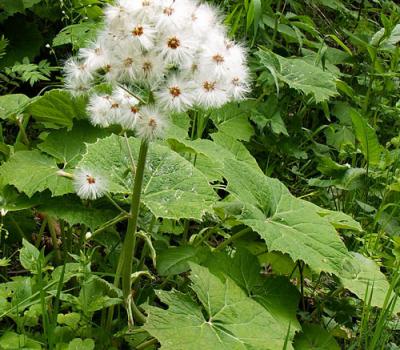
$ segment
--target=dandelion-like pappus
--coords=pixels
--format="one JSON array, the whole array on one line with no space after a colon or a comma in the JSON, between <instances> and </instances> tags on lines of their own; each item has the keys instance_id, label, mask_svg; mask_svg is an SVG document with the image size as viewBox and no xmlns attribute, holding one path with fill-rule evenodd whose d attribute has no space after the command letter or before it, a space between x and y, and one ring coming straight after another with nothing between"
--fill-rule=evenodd
<instances>
[{"instance_id":1,"label":"dandelion-like pappus","mask_svg":"<svg viewBox=\"0 0 400 350\"><path fill-rule=\"evenodd\" d=\"M106 6L104 13L104 25L94 41L79 50L77 57L70 58L65 65L65 86L75 96L84 94L89 97L87 109L90 121L96 126L105 127L116 124L127 130L133 130L137 137L151 141L162 137L167 124L169 115L173 112L184 112L196 108L203 109L218 108L229 102L243 99L250 90L249 73L246 63L246 52L243 46L229 39L220 14L215 7L192 0L117 0L114 4ZM96 86L101 83L107 83L109 87L108 93L100 93ZM137 94L137 86L146 91L147 100L140 98Z\"/></svg>"}]
</instances>

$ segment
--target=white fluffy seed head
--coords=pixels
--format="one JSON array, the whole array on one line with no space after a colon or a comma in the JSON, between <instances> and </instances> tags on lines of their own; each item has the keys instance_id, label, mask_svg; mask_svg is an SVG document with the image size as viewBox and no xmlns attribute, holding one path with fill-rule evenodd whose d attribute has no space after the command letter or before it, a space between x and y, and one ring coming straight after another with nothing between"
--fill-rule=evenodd
<instances>
[{"instance_id":1,"label":"white fluffy seed head","mask_svg":"<svg viewBox=\"0 0 400 350\"><path fill-rule=\"evenodd\" d=\"M157 102L166 110L181 112L185 111L193 106L195 99L194 91L195 85L189 80L186 77L174 75L167 80L167 81L155 94Z\"/></svg>"},{"instance_id":2,"label":"white fluffy seed head","mask_svg":"<svg viewBox=\"0 0 400 350\"><path fill-rule=\"evenodd\" d=\"M142 108L139 112L139 116L136 129L137 130L137 134L140 138L145 139L149 141L153 141L157 139L162 137L165 131L166 127L166 117L160 112L156 106L147 106Z\"/></svg>"},{"instance_id":3,"label":"white fluffy seed head","mask_svg":"<svg viewBox=\"0 0 400 350\"><path fill-rule=\"evenodd\" d=\"M218 80L204 78L197 81L197 87L195 93L197 100L198 105L206 109L213 108L218 108L222 106L229 101L229 97L224 83Z\"/></svg>"},{"instance_id":4,"label":"white fluffy seed head","mask_svg":"<svg viewBox=\"0 0 400 350\"><path fill-rule=\"evenodd\" d=\"M222 17L216 8L207 4L200 4L198 0L115 0L113 5L106 6L104 27L93 42L79 51L78 57L67 61L65 68L65 85L74 95L89 94L88 113L93 124L104 127L114 124L119 124L125 129L136 131L139 136L151 140L160 137L166 124L166 117L172 112L184 112L194 107L217 108L228 102L245 98L250 89L249 74L246 64L246 52L242 45L229 41ZM107 82L113 89L111 96L95 94L92 85ZM140 95L148 96L148 103L155 103L157 108L138 101L132 96L126 96L126 90L134 92L140 91ZM124 85L123 90L115 87Z\"/></svg>"},{"instance_id":5,"label":"white fluffy seed head","mask_svg":"<svg viewBox=\"0 0 400 350\"><path fill-rule=\"evenodd\" d=\"M111 100L118 104L118 113L114 115L113 123L121 125L125 129L130 130L134 130L139 116L139 100L131 94L129 93L129 89L126 87L117 87L114 91L111 97Z\"/></svg>"},{"instance_id":6,"label":"white fluffy seed head","mask_svg":"<svg viewBox=\"0 0 400 350\"><path fill-rule=\"evenodd\" d=\"M90 97L87 109L91 123L96 126L107 127L112 124L114 116L112 111L113 107L113 102L110 95L99 95L95 94Z\"/></svg>"},{"instance_id":7,"label":"white fluffy seed head","mask_svg":"<svg viewBox=\"0 0 400 350\"><path fill-rule=\"evenodd\" d=\"M250 76L247 67L242 65L238 65L231 69L228 73L226 77L226 88L229 98L236 101L243 100L250 91Z\"/></svg>"},{"instance_id":8,"label":"white fluffy seed head","mask_svg":"<svg viewBox=\"0 0 400 350\"><path fill-rule=\"evenodd\" d=\"M74 180L73 180L75 192L80 198L94 200L100 198L106 194L107 190L107 183L106 179L102 176L88 169L77 169L74 174Z\"/></svg>"},{"instance_id":9,"label":"white fluffy seed head","mask_svg":"<svg viewBox=\"0 0 400 350\"><path fill-rule=\"evenodd\" d=\"M179 66L183 65L187 65L191 63L194 59L196 55L198 48L196 45L196 43L191 36L184 32L176 30L166 33L161 37L160 42L160 51L161 55L166 62L170 64Z\"/></svg>"}]
</instances>

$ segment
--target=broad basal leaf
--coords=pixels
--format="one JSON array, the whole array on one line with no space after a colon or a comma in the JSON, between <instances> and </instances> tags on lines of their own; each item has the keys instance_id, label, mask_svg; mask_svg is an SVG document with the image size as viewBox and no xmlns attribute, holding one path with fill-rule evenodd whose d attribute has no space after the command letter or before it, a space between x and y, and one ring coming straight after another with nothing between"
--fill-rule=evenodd
<instances>
[{"instance_id":1,"label":"broad basal leaf","mask_svg":"<svg viewBox=\"0 0 400 350\"><path fill-rule=\"evenodd\" d=\"M96 142L98 138L102 138L109 134L105 129L98 128L94 127L84 120L79 122L75 123L73 129L69 131L65 129L52 131L47 137L44 142L38 145L38 148L44 152L54 157L59 162L67 166L73 166L80 160L82 155L86 149L85 143L91 143Z\"/></svg>"},{"instance_id":2,"label":"broad basal leaf","mask_svg":"<svg viewBox=\"0 0 400 350\"><path fill-rule=\"evenodd\" d=\"M323 69L308 62L302 58L286 58L276 54L268 50L264 49L258 51L257 54L261 62L271 73L276 81L278 80L283 82L292 88L302 92L307 95L312 95L317 103L325 101L332 97L337 95L336 82L336 77L331 73L323 70Z\"/></svg>"},{"instance_id":3,"label":"broad basal leaf","mask_svg":"<svg viewBox=\"0 0 400 350\"><path fill-rule=\"evenodd\" d=\"M204 214L210 210L217 197L204 175L185 159L167 147L151 143L146 165L142 197L144 204L152 211L155 216L174 219L185 218L201 219ZM109 192L130 194L132 185L132 178L129 152L126 139L115 135L99 140L94 144L88 145L87 152L77 167L96 169L101 172L108 175ZM140 139L129 138L129 143L134 161L138 159Z\"/></svg>"},{"instance_id":4,"label":"broad basal leaf","mask_svg":"<svg viewBox=\"0 0 400 350\"><path fill-rule=\"evenodd\" d=\"M159 290L157 294L162 302L168 306L167 310L151 306L146 307L148 317L144 329L159 340L163 349L184 350L190 349L195 350L209 350L264 349L269 350L282 349L287 331L269 312L255 301L249 298L244 291L233 282L230 278L226 278L224 282L212 274L205 268L193 264L190 278L193 282L192 288L200 302L200 306L189 296L176 291L168 292Z\"/></svg>"},{"instance_id":5,"label":"broad basal leaf","mask_svg":"<svg viewBox=\"0 0 400 350\"><path fill-rule=\"evenodd\" d=\"M189 262L193 262L200 263L204 262L208 257L209 250L205 247L183 246L178 247L172 247L164 250L157 254L157 269L158 273L162 276L174 275L182 273L187 271L190 269Z\"/></svg>"},{"instance_id":6,"label":"broad basal leaf","mask_svg":"<svg viewBox=\"0 0 400 350\"><path fill-rule=\"evenodd\" d=\"M0 175L4 184L9 184L15 186L19 191L24 192L29 198L35 193L45 191L46 189L50 190L53 195L57 196L73 192L72 184L70 180L59 176L57 173L60 170L57 166L55 160L41 153L37 150L31 151L21 151L16 153L5 163L0 168Z\"/></svg>"},{"instance_id":7,"label":"broad basal leaf","mask_svg":"<svg viewBox=\"0 0 400 350\"><path fill-rule=\"evenodd\" d=\"M251 114L251 108L252 106L250 102L246 102L241 104L233 103L228 104L219 109L216 110L211 113L211 118L219 130L224 133L238 140L249 141L253 134L254 134L254 130L252 126L249 121L249 118Z\"/></svg>"},{"instance_id":8,"label":"broad basal leaf","mask_svg":"<svg viewBox=\"0 0 400 350\"><path fill-rule=\"evenodd\" d=\"M13 117L23 112L24 107L27 105L30 99L26 95L20 94L11 94L5 95L0 97L0 119L5 119Z\"/></svg>"},{"instance_id":9,"label":"broad basal leaf","mask_svg":"<svg viewBox=\"0 0 400 350\"><path fill-rule=\"evenodd\" d=\"M48 199L42 202L37 208L38 211L63 220L70 224L70 225L83 224L92 229L97 228L108 221L116 217L119 213L118 211L108 206L102 207L96 202L89 205L84 205L76 196L72 196L55 197L57 198Z\"/></svg>"},{"instance_id":10,"label":"broad basal leaf","mask_svg":"<svg viewBox=\"0 0 400 350\"><path fill-rule=\"evenodd\" d=\"M224 160L235 159L245 162L254 168L259 169L257 162L242 143L230 136L224 133L219 132L211 135L214 141L203 139L198 139L193 141L179 138L170 138L168 141L172 148L178 152L183 153L193 153L196 157L195 166L206 175L209 180L213 181L222 179L222 177Z\"/></svg>"},{"instance_id":11,"label":"broad basal leaf","mask_svg":"<svg viewBox=\"0 0 400 350\"><path fill-rule=\"evenodd\" d=\"M349 290L363 300L367 297L367 301L371 296L371 306L382 307L389 289L389 284L384 274L380 270L376 263L360 254L353 252L351 258L344 260L343 263L342 273L339 277L345 288ZM394 311L396 312L400 312L400 303L397 301ZM394 298L394 294L392 293L390 298ZM367 287L369 292L367 296L366 295Z\"/></svg>"},{"instance_id":12,"label":"broad basal leaf","mask_svg":"<svg viewBox=\"0 0 400 350\"><path fill-rule=\"evenodd\" d=\"M86 116L85 107L85 102L84 98L74 99L67 91L55 89L48 92L32 101L26 109L26 112L31 114L38 121L46 123L50 123L71 128L73 119L81 119Z\"/></svg>"},{"instance_id":13,"label":"broad basal leaf","mask_svg":"<svg viewBox=\"0 0 400 350\"><path fill-rule=\"evenodd\" d=\"M327 220L320 216L313 206L306 205L307 202L297 199L291 195L286 187L277 180L269 178L262 173L251 168L242 162L232 160L225 163L225 176L228 181L228 190L238 198L243 203L242 212L237 217L242 223L249 226L265 240L270 251L278 251L289 254L294 261L301 260L310 266L316 272L324 271L340 274L342 261L349 256L346 248L333 227Z\"/></svg>"},{"instance_id":14,"label":"broad basal leaf","mask_svg":"<svg viewBox=\"0 0 400 350\"><path fill-rule=\"evenodd\" d=\"M340 350L339 346L332 335L331 335L324 329L317 325L303 325L303 331L297 335L295 340L294 345L295 350Z\"/></svg>"},{"instance_id":15,"label":"broad basal leaf","mask_svg":"<svg viewBox=\"0 0 400 350\"><path fill-rule=\"evenodd\" d=\"M296 317L296 312L300 297L300 295L295 287L290 282L287 278L283 277L271 276L267 277L261 274L262 269L256 256L251 254L247 249L240 248L236 250L232 257L225 253L211 254L203 264L207 266L213 274L217 275L224 281L226 275L233 280L249 297L256 301L266 309L283 327L282 331L288 331L290 325L290 334L292 339L295 332L301 329Z\"/></svg>"}]
</instances>

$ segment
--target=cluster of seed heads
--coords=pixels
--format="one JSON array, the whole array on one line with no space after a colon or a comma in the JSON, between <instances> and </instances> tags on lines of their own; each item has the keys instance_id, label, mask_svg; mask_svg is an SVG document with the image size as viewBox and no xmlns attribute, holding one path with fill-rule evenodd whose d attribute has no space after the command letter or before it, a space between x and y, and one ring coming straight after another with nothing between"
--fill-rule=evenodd
<instances>
[{"instance_id":1,"label":"cluster of seed heads","mask_svg":"<svg viewBox=\"0 0 400 350\"><path fill-rule=\"evenodd\" d=\"M90 120L96 126L107 127L113 124L120 125L123 129L135 131L136 136L151 141L162 136L168 122L169 115L174 112L183 112L196 108L204 109L217 108L229 102L243 99L249 90L249 75L246 63L246 53L243 47L229 39L220 14L215 7L192 0L119 0L105 8L104 23L95 40L79 50L77 57L70 58L65 65L65 86L74 95L89 95L89 101L87 109ZM97 182L92 174L85 174L81 181L92 188L97 186ZM87 198L95 198L100 191L89 194L85 191ZM88 181L93 177L94 181Z\"/></svg>"}]
</instances>

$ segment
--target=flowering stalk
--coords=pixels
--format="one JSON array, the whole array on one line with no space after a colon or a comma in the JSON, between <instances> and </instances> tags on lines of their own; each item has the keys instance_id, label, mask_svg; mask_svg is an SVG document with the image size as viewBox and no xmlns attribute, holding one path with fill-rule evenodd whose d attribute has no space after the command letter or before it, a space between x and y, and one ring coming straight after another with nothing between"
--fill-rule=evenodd
<instances>
[{"instance_id":1,"label":"flowering stalk","mask_svg":"<svg viewBox=\"0 0 400 350\"><path fill-rule=\"evenodd\" d=\"M129 213L125 213L109 194L110 180L107 175L108 169L76 168L73 175L62 172L62 176L73 177L76 194L84 200L96 200L106 195L113 205L128 217L128 225L114 281L116 288L121 284L129 321L143 321L143 316L137 308L131 295L131 275L136 243L136 233L144 171L149 143L165 136L170 113L182 113L194 110L206 110L205 115L194 114L192 139L201 136L207 123L207 110L220 107L229 102L243 100L250 89L249 71L246 65L246 51L243 46L229 39L218 10L214 7L197 0L115 0L105 7L104 25L95 40L79 50L78 55L67 60L64 68L66 89L74 96L84 95L88 97L87 110L90 122L95 126L107 128L118 124L123 130L133 134L142 141L136 168L130 209ZM110 307L106 327L110 329L113 317L113 307ZM186 238L190 227L187 220L185 234ZM102 84L108 88L98 89L98 84ZM129 155L133 164L131 151Z\"/></svg>"},{"instance_id":2,"label":"flowering stalk","mask_svg":"<svg viewBox=\"0 0 400 350\"><path fill-rule=\"evenodd\" d=\"M123 297L126 303L131 292L131 281L132 267L136 243L136 238L137 224L140 206L140 200L147 154L149 145L147 139L142 139L139 156L136 170L136 174L132 194L130 212L130 216L128 221L128 225L120 259L122 285ZM115 277L119 279L119 276Z\"/></svg>"}]
</instances>

